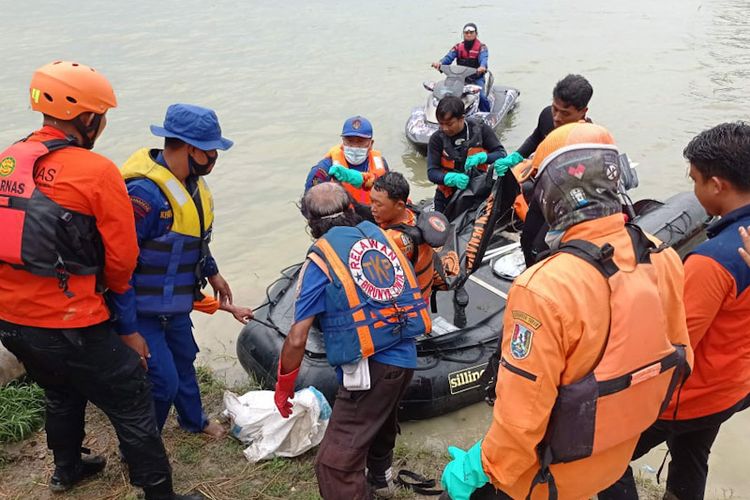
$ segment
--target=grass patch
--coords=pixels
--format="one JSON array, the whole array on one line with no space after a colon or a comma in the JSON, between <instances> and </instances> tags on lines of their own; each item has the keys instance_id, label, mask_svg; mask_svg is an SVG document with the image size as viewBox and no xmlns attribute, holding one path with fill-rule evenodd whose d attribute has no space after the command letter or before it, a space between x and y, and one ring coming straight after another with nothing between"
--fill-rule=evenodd
<instances>
[{"instance_id":1,"label":"grass patch","mask_svg":"<svg viewBox=\"0 0 750 500\"><path fill-rule=\"evenodd\" d=\"M198 491L211 500L250 499L264 500L273 499L320 500L314 470L315 449L293 459L279 458L252 464L247 461L242 452L245 446L230 437L216 441L198 434L188 433L178 428L174 414L168 420L162 436L172 465L175 489L179 492ZM38 432L23 441L0 448L0 467L3 479L0 483L0 499L70 500L75 499L136 500L140 492L128 484L126 466L119 460L116 437L106 417L91 405L87 408L86 439L83 445L108 458L108 465L102 475L77 487L63 496L53 496L46 486L53 469L51 455L47 450L43 432ZM223 409L223 394L226 389L239 394L259 387L255 381L250 379L237 386L231 387L206 368L199 368L197 372L205 410L210 418L216 418ZM430 477L439 479L439 474L448 459L446 454L408 447L400 443L395 452L394 469L406 468ZM399 500L422 498L407 490L400 490L395 498Z\"/></svg>"},{"instance_id":2,"label":"grass patch","mask_svg":"<svg viewBox=\"0 0 750 500\"><path fill-rule=\"evenodd\" d=\"M0 388L0 443L10 443L20 441L42 428L44 421L45 404L43 391L37 384L23 380L11 382Z\"/></svg>"}]
</instances>

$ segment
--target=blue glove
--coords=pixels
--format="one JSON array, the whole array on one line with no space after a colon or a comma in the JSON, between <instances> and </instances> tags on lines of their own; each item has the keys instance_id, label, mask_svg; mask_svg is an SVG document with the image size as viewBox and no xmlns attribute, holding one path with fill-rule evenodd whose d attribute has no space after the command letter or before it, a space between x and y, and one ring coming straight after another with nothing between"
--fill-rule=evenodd
<instances>
[{"instance_id":1,"label":"blue glove","mask_svg":"<svg viewBox=\"0 0 750 500\"><path fill-rule=\"evenodd\" d=\"M328 173L330 176L335 178L341 182L344 182L358 188L363 185L363 174L357 171L340 165L334 164L329 168Z\"/></svg>"},{"instance_id":2,"label":"blue glove","mask_svg":"<svg viewBox=\"0 0 750 500\"><path fill-rule=\"evenodd\" d=\"M508 170L519 163L524 160L523 156L516 151L510 155L499 159L494 162L493 166L496 173L498 177L502 177Z\"/></svg>"},{"instance_id":3,"label":"blue glove","mask_svg":"<svg viewBox=\"0 0 750 500\"><path fill-rule=\"evenodd\" d=\"M466 452L456 447L449 447L448 452L453 460L446 465L441 478L441 483L443 488L449 495L452 500L468 500L474 491L482 487L490 481L483 469L481 457L481 448L482 440L480 440Z\"/></svg>"},{"instance_id":4,"label":"blue glove","mask_svg":"<svg viewBox=\"0 0 750 500\"><path fill-rule=\"evenodd\" d=\"M464 189L468 186L469 180L469 176L462 173L450 172L445 174L443 182L445 186L452 187L456 187L459 189Z\"/></svg>"},{"instance_id":5,"label":"blue glove","mask_svg":"<svg viewBox=\"0 0 750 500\"><path fill-rule=\"evenodd\" d=\"M487 159L487 155L485 152L482 152L471 155L466 159L464 167L465 172L469 171L473 168L481 164L486 163Z\"/></svg>"}]
</instances>

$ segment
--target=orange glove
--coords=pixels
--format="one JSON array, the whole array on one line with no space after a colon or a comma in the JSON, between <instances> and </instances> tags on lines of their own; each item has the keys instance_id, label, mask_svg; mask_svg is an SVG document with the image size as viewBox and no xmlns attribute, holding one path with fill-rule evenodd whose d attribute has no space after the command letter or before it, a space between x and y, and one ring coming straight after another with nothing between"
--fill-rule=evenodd
<instances>
[{"instance_id":1,"label":"orange glove","mask_svg":"<svg viewBox=\"0 0 750 500\"><path fill-rule=\"evenodd\" d=\"M194 301L193 306L193 310L209 314L214 314L220 307L220 303L217 299L208 296L204 296L202 300L198 301Z\"/></svg>"}]
</instances>

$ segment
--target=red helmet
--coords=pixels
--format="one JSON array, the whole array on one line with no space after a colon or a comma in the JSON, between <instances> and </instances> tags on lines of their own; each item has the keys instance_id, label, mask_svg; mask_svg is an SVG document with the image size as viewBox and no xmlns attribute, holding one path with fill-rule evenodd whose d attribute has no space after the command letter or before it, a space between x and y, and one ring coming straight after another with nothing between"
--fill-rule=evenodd
<instances>
[{"instance_id":1,"label":"red helmet","mask_svg":"<svg viewBox=\"0 0 750 500\"><path fill-rule=\"evenodd\" d=\"M32 109L62 120L72 120L82 113L91 112L98 114L103 114L109 109L117 106L116 98L111 85L107 79L93 68L79 63L67 61L56 61L39 68L33 75L30 86L30 97Z\"/></svg>"}]
</instances>

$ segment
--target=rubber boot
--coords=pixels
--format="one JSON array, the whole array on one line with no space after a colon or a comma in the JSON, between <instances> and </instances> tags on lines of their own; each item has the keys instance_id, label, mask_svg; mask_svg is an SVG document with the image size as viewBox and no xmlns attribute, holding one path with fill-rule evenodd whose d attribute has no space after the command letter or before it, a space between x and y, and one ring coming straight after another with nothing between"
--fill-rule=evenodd
<instances>
[{"instance_id":1,"label":"rubber boot","mask_svg":"<svg viewBox=\"0 0 750 500\"><path fill-rule=\"evenodd\" d=\"M184 495L178 494L174 492L171 478L168 479L154 486L144 487L145 500L204 500L207 498L201 494L196 492L192 492Z\"/></svg>"},{"instance_id":2,"label":"rubber boot","mask_svg":"<svg viewBox=\"0 0 750 500\"><path fill-rule=\"evenodd\" d=\"M67 491L80 482L101 472L106 467L106 460L103 456L94 455L94 456L79 458L78 462L71 465L57 465L49 483L50 490L56 493Z\"/></svg>"}]
</instances>

